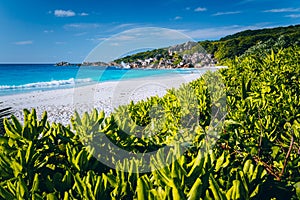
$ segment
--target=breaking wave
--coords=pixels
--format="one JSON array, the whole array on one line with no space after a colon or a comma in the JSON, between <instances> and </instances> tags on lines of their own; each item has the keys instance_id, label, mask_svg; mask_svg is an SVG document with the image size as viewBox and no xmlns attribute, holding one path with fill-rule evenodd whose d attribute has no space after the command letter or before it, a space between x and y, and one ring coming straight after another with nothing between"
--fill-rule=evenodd
<instances>
[{"instance_id":1,"label":"breaking wave","mask_svg":"<svg viewBox=\"0 0 300 200\"><path fill-rule=\"evenodd\" d=\"M75 86L75 84L79 84L92 83L93 81L93 80L89 78L85 79L77 79L71 78L67 80L55 80L47 82L40 82L32 83L21 85L0 85L0 90L17 89L26 89L51 88L56 88L62 86Z\"/></svg>"}]
</instances>

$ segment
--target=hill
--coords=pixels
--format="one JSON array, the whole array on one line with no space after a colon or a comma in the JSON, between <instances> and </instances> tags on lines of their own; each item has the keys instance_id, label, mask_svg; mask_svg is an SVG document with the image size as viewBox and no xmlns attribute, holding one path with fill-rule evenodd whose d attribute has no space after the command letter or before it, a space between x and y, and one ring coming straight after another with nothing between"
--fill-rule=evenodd
<instances>
[{"instance_id":1,"label":"hill","mask_svg":"<svg viewBox=\"0 0 300 200\"><path fill-rule=\"evenodd\" d=\"M254 30L246 30L235 34L229 35L220 39L220 41L226 41L224 40L234 39L242 37L254 36L263 35L270 35L277 36L285 34L289 34L298 33L300 32L300 25L294 25L296 26L291 25L293 26L283 27L269 28Z\"/></svg>"},{"instance_id":2,"label":"hill","mask_svg":"<svg viewBox=\"0 0 300 200\"><path fill-rule=\"evenodd\" d=\"M188 55L195 53L195 50L201 49L201 53L205 49L209 56L215 58L219 62L224 62L225 60L234 58L234 57L243 55L248 50L264 42L267 49L277 44L283 48L290 46L300 46L300 25L295 25L295 26L268 28L256 30L247 30L231 35L224 37L219 40L213 41L199 41L197 45L195 45L181 53ZM114 61L118 63L125 62L123 63L130 63L135 62L138 60L144 60L150 58L156 58L157 56L164 57L168 58L168 48L163 48L150 51L144 52L139 53L116 60Z\"/></svg>"},{"instance_id":3,"label":"hill","mask_svg":"<svg viewBox=\"0 0 300 200\"><path fill-rule=\"evenodd\" d=\"M196 42L189 41L183 44L179 44L166 48L157 49L150 51L142 52L119 59L113 61L116 63L126 65L123 67L130 68L187 68L207 66L214 65L216 61L212 55L213 54L207 54L205 50Z\"/></svg>"},{"instance_id":4,"label":"hill","mask_svg":"<svg viewBox=\"0 0 300 200\"><path fill-rule=\"evenodd\" d=\"M271 48L276 42L280 41L283 49L289 46L299 45L300 39L300 24L295 26L281 27L265 29L255 30L248 30L224 37L217 41L210 41L198 42L203 48L207 50L208 53L214 54L218 61L221 61L225 59L232 58L236 56L240 56L246 52L250 48L260 43L269 42L269 48Z\"/></svg>"}]
</instances>

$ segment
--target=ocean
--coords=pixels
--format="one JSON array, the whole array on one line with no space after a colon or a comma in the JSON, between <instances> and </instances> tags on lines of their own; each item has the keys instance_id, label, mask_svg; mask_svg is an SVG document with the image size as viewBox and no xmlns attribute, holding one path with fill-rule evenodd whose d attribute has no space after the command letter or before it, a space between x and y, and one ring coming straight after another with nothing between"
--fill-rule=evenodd
<instances>
[{"instance_id":1,"label":"ocean","mask_svg":"<svg viewBox=\"0 0 300 200\"><path fill-rule=\"evenodd\" d=\"M56 66L52 64L0 64L0 96L37 91L52 90L82 86L99 82L112 81L116 81L126 79L139 78L153 76L171 75L178 74L183 74L199 72L199 70L193 69L171 69L173 70L165 69L123 69L115 67L106 67L84 66L80 67L76 66Z\"/></svg>"}]
</instances>

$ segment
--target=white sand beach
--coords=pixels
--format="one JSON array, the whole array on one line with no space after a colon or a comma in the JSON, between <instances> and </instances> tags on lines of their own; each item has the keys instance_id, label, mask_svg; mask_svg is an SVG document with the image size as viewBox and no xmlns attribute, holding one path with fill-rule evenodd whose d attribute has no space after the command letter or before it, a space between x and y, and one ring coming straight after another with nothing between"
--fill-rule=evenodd
<instances>
[{"instance_id":1,"label":"white sand beach","mask_svg":"<svg viewBox=\"0 0 300 200\"><path fill-rule=\"evenodd\" d=\"M165 76L157 76L110 82L105 82L92 85L75 88L46 91L42 91L4 96L0 97L4 107L8 106L12 107L14 115L18 118L23 121L23 117L22 110L35 108L39 117L42 115L43 111L47 111L48 115L48 121L59 123L66 125L70 123L70 119L76 109L81 114L86 111L89 111L94 108L100 110L104 110L107 115L114 110L113 109L120 105L128 104L131 100L135 102L154 95L163 96L166 92L166 90L173 87L175 88L179 87L182 83L187 83L200 77L200 74L176 74L171 77Z\"/></svg>"}]
</instances>

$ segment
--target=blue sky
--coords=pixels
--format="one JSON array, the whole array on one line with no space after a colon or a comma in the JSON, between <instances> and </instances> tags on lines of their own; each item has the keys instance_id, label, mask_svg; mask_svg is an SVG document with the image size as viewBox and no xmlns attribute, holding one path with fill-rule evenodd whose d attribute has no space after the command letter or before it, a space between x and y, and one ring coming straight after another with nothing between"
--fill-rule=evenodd
<instances>
[{"instance_id":1,"label":"blue sky","mask_svg":"<svg viewBox=\"0 0 300 200\"><path fill-rule=\"evenodd\" d=\"M107 1L93 0L28 0L24 1L16 0L0 0L0 63L52 63L64 60L72 62L82 62L91 51L100 43L120 32L136 28L151 27L158 27L177 30L189 36L195 40L215 39L244 30L300 24L300 0L289 0L285 1L279 0L164 0L139 1L133 0L111 0Z\"/></svg>"}]
</instances>

